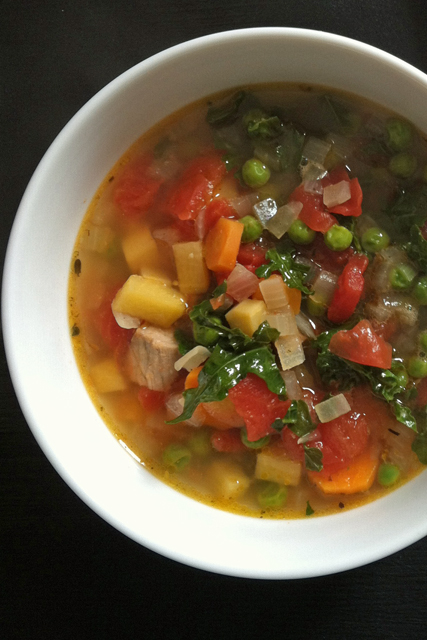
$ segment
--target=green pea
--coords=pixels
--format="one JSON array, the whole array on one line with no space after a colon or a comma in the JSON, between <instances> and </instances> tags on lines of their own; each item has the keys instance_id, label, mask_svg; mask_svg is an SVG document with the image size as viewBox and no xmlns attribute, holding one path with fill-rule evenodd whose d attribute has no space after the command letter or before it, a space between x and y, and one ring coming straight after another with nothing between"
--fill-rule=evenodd
<instances>
[{"instance_id":1,"label":"green pea","mask_svg":"<svg viewBox=\"0 0 427 640\"><path fill-rule=\"evenodd\" d=\"M174 470L179 471L183 470L191 461L191 451L185 446L178 443L172 443L164 450L163 455L163 461L168 467L172 467Z\"/></svg>"},{"instance_id":2,"label":"green pea","mask_svg":"<svg viewBox=\"0 0 427 640\"><path fill-rule=\"evenodd\" d=\"M269 168L266 166L259 160L255 158L251 158L244 163L242 169L242 176L245 183L249 186L254 188L263 186L269 181L271 174Z\"/></svg>"},{"instance_id":3,"label":"green pea","mask_svg":"<svg viewBox=\"0 0 427 640\"><path fill-rule=\"evenodd\" d=\"M334 251L342 251L348 248L351 244L353 239L353 235L351 231L345 227L336 224L329 229L324 236L325 243L328 248Z\"/></svg>"},{"instance_id":4,"label":"green pea","mask_svg":"<svg viewBox=\"0 0 427 640\"><path fill-rule=\"evenodd\" d=\"M408 153L405 152L397 154L390 159L388 168L390 172L394 175L399 178L407 178L411 176L415 171L417 167L417 161L416 157Z\"/></svg>"},{"instance_id":5,"label":"green pea","mask_svg":"<svg viewBox=\"0 0 427 640\"><path fill-rule=\"evenodd\" d=\"M287 499L287 486L272 482L263 482L258 488L256 493L257 501L262 508L268 508L277 509L283 507Z\"/></svg>"},{"instance_id":6,"label":"green pea","mask_svg":"<svg viewBox=\"0 0 427 640\"><path fill-rule=\"evenodd\" d=\"M314 317L323 317L326 313L327 308L325 304L319 300L314 299L313 300L314 296L308 296L306 301L308 313Z\"/></svg>"},{"instance_id":7,"label":"green pea","mask_svg":"<svg viewBox=\"0 0 427 640\"><path fill-rule=\"evenodd\" d=\"M244 226L244 228L241 240L243 244L244 243L253 242L261 236L263 231L263 226L254 216L248 215L240 219L240 221Z\"/></svg>"},{"instance_id":8,"label":"green pea","mask_svg":"<svg viewBox=\"0 0 427 640\"><path fill-rule=\"evenodd\" d=\"M405 290L411 287L413 283L416 276L416 271L408 264L402 263L393 268L390 273L390 283L392 287L396 290Z\"/></svg>"},{"instance_id":9,"label":"green pea","mask_svg":"<svg viewBox=\"0 0 427 640\"><path fill-rule=\"evenodd\" d=\"M304 245L310 244L315 238L316 232L311 229L301 220L298 219L293 222L288 230L288 236L294 243Z\"/></svg>"},{"instance_id":10,"label":"green pea","mask_svg":"<svg viewBox=\"0 0 427 640\"><path fill-rule=\"evenodd\" d=\"M215 328L202 325L196 322L193 322L193 333L195 341L200 344L208 347L214 345L217 341L219 337L219 332ZM208 319L214 324L221 325L221 320L215 316L212 316Z\"/></svg>"},{"instance_id":11,"label":"green pea","mask_svg":"<svg viewBox=\"0 0 427 640\"><path fill-rule=\"evenodd\" d=\"M199 430L191 436L187 443L190 449L194 454L202 457L206 457L212 450L209 433L204 430Z\"/></svg>"},{"instance_id":12,"label":"green pea","mask_svg":"<svg viewBox=\"0 0 427 640\"><path fill-rule=\"evenodd\" d=\"M411 126L408 122L395 118L387 120L386 126L387 138L387 143L390 148L395 151L402 151L408 148L411 144L413 135L413 131Z\"/></svg>"},{"instance_id":13,"label":"green pea","mask_svg":"<svg viewBox=\"0 0 427 640\"><path fill-rule=\"evenodd\" d=\"M377 227L372 227L365 231L362 236L361 239L362 246L366 251L374 253L382 250L388 247L390 240L388 234L384 231Z\"/></svg>"},{"instance_id":14,"label":"green pea","mask_svg":"<svg viewBox=\"0 0 427 640\"><path fill-rule=\"evenodd\" d=\"M423 350L423 351L427 353L427 331L425 331L421 333L419 337L420 345Z\"/></svg>"},{"instance_id":15,"label":"green pea","mask_svg":"<svg viewBox=\"0 0 427 640\"><path fill-rule=\"evenodd\" d=\"M407 368L409 375L415 378L423 378L427 377L427 359L417 356L412 356L409 360L407 364Z\"/></svg>"},{"instance_id":16,"label":"green pea","mask_svg":"<svg viewBox=\"0 0 427 640\"><path fill-rule=\"evenodd\" d=\"M249 441L247 436L247 432L245 428L242 428L240 432L241 440L246 447L253 449L259 449L267 445L270 440L270 436L268 435L259 439L255 441Z\"/></svg>"},{"instance_id":17,"label":"green pea","mask_svg":"<svg viewBox=\"0 0 427 640\"><path fill-rule=\"evenodd\" d=\"M417 301L422 305L427 305L427 276L421 276L416 281L412 292Z\"/></svg>"},{"instance_id":18,"label":"green pea","mask_svg":"<svg viewBox=\"0 0 427 640\"><path fill-rule=\"evenodd\" d=\"M399 468L395 465L390 463L384 463L380 465L378 470L377 477L378 481L382 486L386 487L390 486L394 484L399 480L400 476L400 472Z\"/></svg>"}]
</instances>

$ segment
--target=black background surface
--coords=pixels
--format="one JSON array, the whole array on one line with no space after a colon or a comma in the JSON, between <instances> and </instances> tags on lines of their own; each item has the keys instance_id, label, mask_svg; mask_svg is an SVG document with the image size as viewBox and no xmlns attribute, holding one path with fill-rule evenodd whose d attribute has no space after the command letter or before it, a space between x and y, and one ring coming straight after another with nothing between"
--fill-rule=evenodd
<instances>
[{"instance_id":1,"label":"black background surface","mask_svg":"<svg viewBox=\"0 0 427 640\"><path fill-rule=\"evenodd\" d=\"M103 521L75 496L53 469L34 440L17 403L1 351L0 410L0 639L172 638L217 638L221 640L248 638L371 639L422 639L427 637L427 538L378 563L334 576L298 581L260 581L223 577L187 567L161 557L131 541ZM263 0L198 0L153 0L120 2L116 0L32 1L0 1L1 118L0 141L0 234L2 257L19 202L33 171L51 142L76 111L103 86L133 65L166 48L192 38L224 30L261 26L290 26L322 30L352 37L388 51L427 73L427 15L424 2L405 0Z\"/></svg>"}]
</instances>

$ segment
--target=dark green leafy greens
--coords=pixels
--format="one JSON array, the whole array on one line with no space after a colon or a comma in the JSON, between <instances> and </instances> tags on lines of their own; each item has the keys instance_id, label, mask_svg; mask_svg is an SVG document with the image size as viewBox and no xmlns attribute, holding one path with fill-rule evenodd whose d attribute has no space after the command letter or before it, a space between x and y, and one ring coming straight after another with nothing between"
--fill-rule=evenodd
<instances>
[{"instance_id":1,"label":"dark green leafy greens","mask_svg":"<svg viewBox=\"0 0 427 640\"><path fill-rule=\"evenodd\" d=\"M231 123L237 118L239 107L246 95L244 91L240 91L235 94L225 103L219 106L209 106L207 114L207 122L212 126L220 126Z\"/></svg>"},{"instance_id":2,"label":"dark green leafy greens","mask_svg":"<svg viewBox=\"0 0 427 640\"><path fill-rule=\"evenodd\" d=\"M182 414L167 424L173 424L190 419L199 403L223 400L227 395L229 390L246 377L247 373L252 373L263 379L271 391L281 396L286 395L286 389L271 349L265 346L246 350L240 353L232 352L226 350L217 345L198 376L198 387L194 389L189 389L184 392L184 408Z\"/></svg>"},{"instance_id":3,"label":"dark green leafy greens","mask_svg":"<svg viewBox=\"0 0 427 640\"><path fill-rule=\"evenodd\" d=\"M248 135L252 138L264 140L270 140L279 136L283 128L283 124L277 115L268 115L260 109L255 109L248 112L244 117L244 125Z\"/></svg>"},{"instance_id":4,"label":"dark green leafy greens","mask_svg":"<svg viewBox=\"0 0 427 640\"><path fill-rule=\"evenodd\" d=\"M174 333L175 339L178 345L179 354L184 355L190 351L196 344L192 337L180 329L176 329Z\"/></svg>"},{"instance_id":5,"label":"dark green leafy greens","mask_svg":"<svg viewBox=\"0 0 427 640\"><path fill-rule=\"evenodd\" d=\"M304 444L305 464L307 470L320 472L323 468L323 464L322 461L323 455L321 450L315 447L309 447Z\"/></svg>"},{"instance_id":6,"label":"dark green leafy greens","mask_svg":"<svg viewBox=\"0 0 427 640\"><path fill-rule=\"evenodd\" d=\"M302 400L293 400L284 418L275 420L271 427L280 432L286 424L290 430L299 438L303 438L311 433L316 429L316 425L312 422L308 406L306 402ZM321 471L323 468L322 459L323 455L321 450L315 447L309 447L304 445L305 464L307 469L313 471Z\"/></svg>"},{"instance_id":7,"label":"dark green leafy greens","mask_svg":"<svg viewBox=\"0 0 427 640\"><path fill-rule=\"evenodd\" d=\"M421 411L417 412L417 418L418 432L412 444L412 449L416 454L418 458L422 464L427 465L427 406Z\"/></svg>"},{"instance_id":8,"label":"dark green leafy greens","mask_svg":"<svg viewBox=\"0 0 427 640\"><path fill-rule=\"evenodd\" d=\"M327 385L334 383L342 391L367 382L375 394L389 403L397 420L417 432L417 424L410 408L405 405L404 400L405 388L401 383L399 376L391 370L387 370L355 363L344 359L332 353L328 349L330 340L333 334L341 329L337 328L320 334L315 343L319 351L316 363L322 381Z\"/></svg>"},{"instance_id":9,"label":"dark green leafy greens","mask_svg":"<svg viewBox=\"0 0 427 640\"><path fill-rule=\"evenodd\" d=\"M310 501L307 501L306 506L306 510L305 514L306 516L310 516L314 514L315 512L311 506L309 502Z\"/></svg>"},{"instance_id":10,"label":"dark green leafy greens","mask_svg":"<svg viewBox=\"0 0 427 640\"><path fill-rule=\"evenodd\" d=\"M310 268L307 265L299 263L295 260L296 251L288 245L282 243L281 247L269 249L266 254L266 259L269 263L260 266L256 271L256 275L261 278L267 278L277 271L281 274L285 282L289 287L298 289L310 296L312 292L305 284L306 278Z\"/></svg>"},{"instance_id":11,"label":"dark green leafy greens","mask_svg":"<svg viewBox=\"0 0 427 640\"><path fill-rule=\"evenodd\" d=\"M409 258L416 262L419 267L423 272L427 272L427 240L423 236L420 227L417 225L413 225L410 229L410 235L409 242L405 243L403 248L404 248Z\"/></svg>"},{"instance_id":12,"label":"dark green leafy greens","mask_svg":"<svg viewBox=\"0 0 427 640\"><path fill-rule=\"evenodd\" d=\"M392 219L398 232L407 236L414 225L421 227L427 219L427 185L424 184L409 190L402 190L398 195L388 210L388 214Z\"/></svg>"}]
</instances>

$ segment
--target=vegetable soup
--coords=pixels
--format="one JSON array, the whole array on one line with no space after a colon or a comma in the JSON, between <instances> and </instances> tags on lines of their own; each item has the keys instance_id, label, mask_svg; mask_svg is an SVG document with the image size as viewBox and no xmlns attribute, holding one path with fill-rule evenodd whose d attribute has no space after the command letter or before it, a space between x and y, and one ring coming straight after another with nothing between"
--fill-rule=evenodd
<instances>
[{"instance_id":1,"label":"vegetable soup","mask_svg":"<svg viewBox=\"0 0 427 640\"><path fill-rule=\"evenodd\" d=\"M401 117L357 97L316 86L277 84L247 87L207 98L178 112L142 136L107 175L83 220L73 255L69 287L70 330L77 362L90 396L111 431L139 463L163 481L201 502L245 515L275 518L312 517L351 508L385 494L417 474L427 463L427 144L422 134Z\"/></svg>"}]
</instances>

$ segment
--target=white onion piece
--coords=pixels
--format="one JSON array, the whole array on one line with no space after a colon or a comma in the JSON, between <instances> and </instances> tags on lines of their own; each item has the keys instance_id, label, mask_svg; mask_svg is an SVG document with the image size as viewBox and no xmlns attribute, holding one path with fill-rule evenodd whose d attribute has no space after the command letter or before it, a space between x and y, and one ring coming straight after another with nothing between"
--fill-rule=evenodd
<instances>
[{"instance_id":1,"label":"white onion piece","mask_svg":"<svg viewBox=\"0 0 427 640\"><path fill-rule=\"evenodd\" d=\"M174 367L176 371L180 371L184 367L188 372L205 362L210 355L210 351L205 347L201 345L197 345L183 356L175 362Z\"/></svg>"},{"instance_id":2,"label":"white onion piece","mask_svg":"<svg viewBox=\"0 0 427 640\"><path fill-rule=\"evenodd\" d=\"M308 193L320 195L322 195L323 191L323 187L321 181L322 180L308 180L303 183L304 185L304 191Z\"/></svg>"},{"instance_id":3,"label":"white onion piece","mask_svg":"<svg viewBox=\"0 0 427 640\"><path fill-rule=\"evenodd\" d=\"M282 370L286 371L298 365L302 364L305 360L305 354L299 336L286 336L280 337L275 342L275 346L277 350Z\"/></svg>"},{"instance_id":4,"label":"white onion piece","mask_svg":"<svg viewBox=\"0 0 427 640\"><path fill-rule=\"evenodd\" d=\"M304 146L302 156L306 158L307 162L311 162L318 165L323 165L326 157L330 150L332 146L331 142L326 141L313 137L309 137L307 141Z\"/></svg>"},{"instance_id":5,"label":"white onion piece","mask_svg":"<svg viewBox=\"0 0 427 640\"><path fill-rule=\"evenodd\" d=\"M155 161L150 169L150 175L155 178L159 178L164 180L168 180L172 178L177 174L181 167L181 165L176 156L169 154L168 156L160 160Z\"/></svg>"},{"instance_id":6,"label":"white onion piece","mask_svg":"<svg viewBox=\"0 0 427 640\"><path fill-rule=\"evenodd\" d=\"M159 240L165 242L170 245L175 244L181 241L181 237L179 232L175 229L171 227L165 227L161 228L157 228L152 231L152 235L154 239Z\"/></svg>"},{"instance_id":7,"label":"white onion piece","mask_svg":"<svg viewBox=\"0 0 427 640\"><path fill-rule=\"evenodd\" d=\"M166 406L167 414L168 419L172 419L182 414L184 403L184 399L182 394L172 394L168 399L165 406ZM192 417L184 422L184 424L188 424L192 426L198 427L203 424L203 419L198 417L196 411Z\"/></svg>"},{"instance_id":8,"label":"white onion piece","mask_svg":"<svg viewBox=\"0 0 427 640\"><path fill-rule=\"evenodd\" d=\"M141 323L141 319L119 312L112 310L113 314L117 323L121 328L128 329L138 328Z\"/></svg>"},{"instance_id":9,"label":"white onion piece","mask_svg":"<svg viewBox=\"0 0 427 640\"><path fill-rule=\"evenodd\" d=\"M318 301L328 306L332 300L336 287L338 279L338 276L329 272L323 269L317 276L313 282L313 289L315 293L313 297Z\"/></svg>"},{"instance_id":10,"label":"white onion piece","mask_svg":"<svg viewBox=\"0 0 427 640\"><path fill-rule=\"evenodd\" d=\"M285 371L280 371L281 376L284 381L286 388L288 399L293 400L299 400L303 398L302 390L297 378L296 373L292 370Z\"/></svg>"},{"instance_id":11,"label":"white onion piece","mask_svg":"<svg viewBox=\"0 0 427 640\"><path fill-rule=\"evenodd\" d=\"M346 159L348 157L352 155L354 146L353 142L348 138L335 133L329 134L327 139L332 143L333 147L333 152L342 159Z\"/></svg>"},{"instance_id":12,"label":"white onion piece","mask_svg":"<svg viewBox=\"0 0 427 640\"><path fill-rule=\"evenodd\" d=\"M227 279L227 293L233 298L239 302L250 297L250 296L254 294L258 287L259 281L258 277L253 273L240 264L237 264Z\"/></svg>"},{"instance_id":13,"label":"white onion piece","mask_svg":"<svg viewBox=\"0 0 427 640\"><path fill-rule=\"evenodd\" d=\"M229 204L234 208L238 217L241 218L252 213L253 207L258 201L259 197L257 193L252 193L247 195L236 197L229 200Z\"/></svg>"},{"instance_id":14,"label":"white onion piece","mask_svg":"<svg viewBox=\"0 0 427 640\"><path fill-rule=\"evenodd\" d=\"M264 228L267 228L267 223L272 217L276 215L277 211L277 205L275 201L271 198L266 198L253 206L253 212L256 216Z\"/></svg>"},{"instance_id":15,"label":"white onion piece","mask_svg":"<svg viewBox=\"0 0 427 640\"><path fill-rule=\"evenodd\" d=\"M306 182L319 181L327 175L327 170L321 165L316 164L312 162L308 162L308 163L304 165L300 165L299 169L304 184Z\"/></svg>"},{"instance_id":16,"label":"white onion piece","mask_svg":"<svg viewBox=\"0 0 427 640\"><path fill-rule=\"evenodd\" d=\"M274 276L262 281L258 284L268 311L276 311L285 308L289 305L289 300L285 286L285 285L281 277L277 276L277 277Z\"/></svg>"},{"instance_id":17,"label":"white onion piece","mask_svg":"<svg viewBox=\"0 0 427 640\"><path fill-rule=\"evenodd\" d=\"M339 394L328 399L314 406L316 412L320 422L325 423L335 419L349 412L351 408L347 400L343 394Z\"/></svg>"},{"instance_id":18,"label":"white onion piece","mask_svg":"<svg viewBox=\"0 0 427 640\"><path fill-rule=\"evenodd\" d=\"M300 312L299 314L295 316L296 323L300 332L307 337L311 339L315 339L316 337L313 327L309 319L305 315Z\"/></svg>"},{"instance_id":19,"label":"white onion piece","mask_svg":"<svg viewBox=\"0 0 427 640\"><path fill-rule=\"evenodd\" d=\"M293 201L279 208L274 216L267 221L266 226L267 230L279 239L286 233L292 224L298 217L299 214L303 207L301 202Z\"/></svg>"},{"instance_id":20,"label":"white onion piece","mask_svg":"<svg viewBox=\"0 0 427 640\"><path fill-rule=\"evenodd\" d=\"M350 184L348 180L343 180L339 182L325 187L323 191L323 203L327 208L331 208L347 202L351 197Z\"/></svg>"},{"instance_id":21,"label":"white onion piece","mask_svg":"<svg viewBox=\"0 0 427 640\"><path fill-rule=\"evenodd\" d=\"M91 251L99 253L103 253L108 250L114 241L114 231L109 227L101 225L89 224L85 230L85 248Z\"/></svg>"},{"instance_id":22,"label":"white onion piece","mask_svg":"<svg viewBox=\"0 0 427 640\"><path fill-rule=\"evenodd\" d=\"M295 335L299 335L299 332L295 317L289 305L278 312L274 313L270 313L266 315L266 320L271 327L279 331L281 336Z\"/></svg>"}]
</instances>

